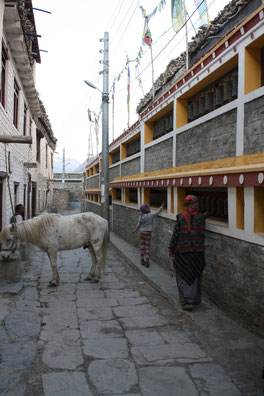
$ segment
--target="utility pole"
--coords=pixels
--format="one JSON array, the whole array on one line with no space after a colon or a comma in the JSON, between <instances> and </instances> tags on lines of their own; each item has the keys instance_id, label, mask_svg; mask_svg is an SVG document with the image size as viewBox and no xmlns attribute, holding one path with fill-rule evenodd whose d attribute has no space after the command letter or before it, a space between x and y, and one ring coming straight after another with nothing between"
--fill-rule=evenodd
<instances>
[{"instance_id":1,"label":"utility pole","mask_svg":"<svg viewBox=\"0 0 264 396\"><path fill-rule=\"evenodd\" d=\"M65 186L65 148L63 148L63 159L62 174L62 187L64 190Z\"/></svg>"},{"instance_id":2,"label":"utility pole","mask_svg":"<svg viewBox=\"0 0 264 396\"><path fill-rule=\"evenodd\" d=\"M101 216L109 222L109 35L106 31L104 34L104 38L99 40L104 42L104 47L103 54L104 52L103 67L103 80L102 103L102 163L101 186Z\"/></svg>"}]
</instances>

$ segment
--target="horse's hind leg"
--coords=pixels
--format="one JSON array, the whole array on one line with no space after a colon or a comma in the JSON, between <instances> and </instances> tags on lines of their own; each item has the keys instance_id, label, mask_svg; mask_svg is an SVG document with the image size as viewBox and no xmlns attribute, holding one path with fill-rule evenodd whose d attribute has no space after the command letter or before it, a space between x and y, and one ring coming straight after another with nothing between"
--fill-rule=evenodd
<instances>
[{"instance_id":1,"label":"horse's hind leg","mask_svg":"<svg viewBox=\"0 0 264 396\"><path fill-rule=\"evenodd\" d=\"M96 263L96 258L94 250L92 245L90 243L88 247L92 258L92 266L88 275L85 279L85 280L89 280L89 281L93 280L96 266L97 262Z\"/></svg>"},{"instance_id":2,"label":"horse's hind leg","mask_svg":"<svg viewBox=\"0 0 264 396\"><path fill-rule=\"evenodd\" d=\"M49 282L49 286L51 287L55 286L54 287L58 285L59 281L59 276L57 268L57 251L48 251L47 253L50 261L51 269L52 267L53 276L52 280Z\"/></svg>"},{"instance_id":3,"label":"horse's hind leg","mask_svg":"<svg viewBox=\"0 0 264 396\"><path fill-rule=\"evenodd\" d=\"M96 258L96 262L97 264L95 273L93 277L93 281L96 282L98 282L100 278L100 270L102 262L103 257L102 254L101 248L94 247L94 253Z\"/></svg>"}]
</instances>

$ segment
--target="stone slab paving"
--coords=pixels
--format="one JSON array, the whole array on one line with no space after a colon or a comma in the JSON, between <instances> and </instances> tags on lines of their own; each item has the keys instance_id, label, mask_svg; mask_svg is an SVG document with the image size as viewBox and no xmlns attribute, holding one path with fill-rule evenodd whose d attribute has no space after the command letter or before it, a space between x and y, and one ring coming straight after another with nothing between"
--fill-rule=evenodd
<instances>
[{"instance_id":1,"label":"stone slab paving","mask_svg":"<svg viewBox=\"0 0 264 396\"><path fill-rule=\"evenodd\" d=\"M165 298L134 270L114 248L110 246L105 274L99 283L91 283L84 281L91 266L91 259L88 253L82 249L58 253L58 266L61 278L61 284L55 288L49 288L48 283L52 276L51 269L46 255L33 247L31 263L27 263L20 284L0 283L0 395L33 396L101 396L105 395L116 396L178 396L238 396L262 396L263 384L257 374L246 377L244 381L239 372L244 363L239 358L247 359L243 351L251 352L251 356L264 350L263 342L259 338L257 344L243 332L243 337L234 337L233 343L237 345L237 365L231 369L228 359L219 361L216 354L226 346L220 342L221 327L215 337L215 349L206 347L205 328L211 325L209 314L206 324L196 324L195 317L182 311ZM213 335L210 335L209 344L213 344ZM229 342L229 355L233 352Z\"/></svg>"}]
</instances>

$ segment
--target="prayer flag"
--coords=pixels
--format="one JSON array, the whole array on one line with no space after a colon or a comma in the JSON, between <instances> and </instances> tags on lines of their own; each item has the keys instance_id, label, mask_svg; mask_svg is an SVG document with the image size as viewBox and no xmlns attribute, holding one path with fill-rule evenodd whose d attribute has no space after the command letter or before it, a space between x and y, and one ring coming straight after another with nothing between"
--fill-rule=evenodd
<instances>
[{"instance_id":1,"label":"prayer flag","mask_svg":"<svg viewBox=\"0 0 264 396\"><path fill-rule=\"evenodd\" d=\"M129 113L130 101L130 74L129 61L127 64L128 75L127 84L127 103L128 111Z\"/></svg>"},{"instance_id":2,"label":"prayer flag","mask_svg":"<svg viewBox=\"0 0 264 396\"><path fill-rule=\"evenodd\" d=\"M198 10L200 17L200 26L203 25L207 25L210 23L209 18L207 5L206 0L194 0L194 3L196 7Z\"/></svg>"},{"instance_id":3,"label":"prayer flag","mask_svg":"<svg viewBox=\"0 0 264 396\"><path fill-rule=\"evenodd\" d=\"M184 24L184 10L183 1L181 0L171 0L171 11L172 25L175 32L178 32L180 29Z\"/></svg>"},{"instance_id":4,"label":"prayer flag","mask_svg":"<svg viewBox=\"0 0 264 396\"><path fill-rule=\"evenodd\" d=\"M88 107L88 117L90 122L92 122L91 113L90 109Z\"/></svg>"},{"instance_id":5,"label":"prayer flag","mask_svg":"<svg viewBox=\"0 0 264 396\"><path fill-rule=\"evenodd\" d=\"M148 22L149 20L146 16L145 19L143 34L143 44L148 44L146 45L151 46L151 41L152 41L151 37L151 33L149 28L148 26Z\"/></svg>"},{"instance_id":6,"label":"prayer flag","mask_svg":"<svg viewBox=\"0 0 264 396\"><path fill-rule=\"evenodd\" d=\"M96 116L95 118L95 127L94 125L95 129L96 138L97 146L99 143L99 124Z\"/></svg>"}]
</instances>

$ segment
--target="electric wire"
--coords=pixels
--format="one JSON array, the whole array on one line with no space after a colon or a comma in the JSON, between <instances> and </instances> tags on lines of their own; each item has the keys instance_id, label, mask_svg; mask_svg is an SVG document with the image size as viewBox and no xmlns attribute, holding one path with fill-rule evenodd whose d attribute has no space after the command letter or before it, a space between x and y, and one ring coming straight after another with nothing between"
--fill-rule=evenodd
<instances>
[{"instance_id":1,"label":"electric wire","mask_svg":"<svg viewBox=\"0 0 264 396\"><path fill-rule=\"evenodd\" d=\"M185 26L190 20L198 9L198 7L195 8L195 9L185 22L181 27L173 36L167 43L158 53L153 59L153 63L169 45ZM133 79L131 80L130 84L134 83L137 79L139 75L140 77L152 64L152 62L150 62L138 75L138 76ZM125 90L127 88L122 88L122 89L116 92L116 95ZM211 8L211 5L217 0L212 0L212 1L208 7L207 6L208 10L210 5ZM148 48L147 50L149 50Z\"/></svg>"}]
</instances>

